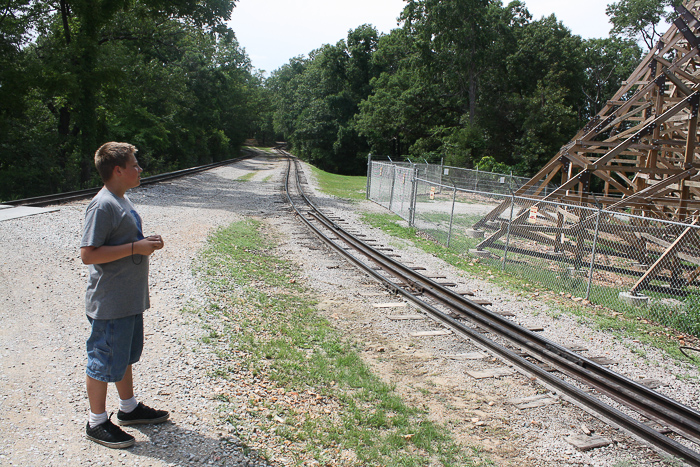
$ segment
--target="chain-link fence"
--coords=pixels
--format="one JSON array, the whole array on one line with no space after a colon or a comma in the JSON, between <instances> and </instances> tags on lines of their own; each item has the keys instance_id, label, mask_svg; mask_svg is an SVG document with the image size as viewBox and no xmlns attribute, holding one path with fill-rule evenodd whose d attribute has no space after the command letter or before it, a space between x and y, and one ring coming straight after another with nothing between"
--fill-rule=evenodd
<instances>
[{"instance_id":1,"label":"chain-link fence","mask_svg":"<svg viewBox=\"0 0 700 467\"><path fill-rule=\"evenodd\" d=\"M504 193L475 190L420 177L421 170L416 167L384 168L379 175L372 161L372 175L368 181L370 199L381 202L371 194L381 185L386 197L381 204L398 213L418 230L457 252L478 257L478 261L504 271L533 288L542 288L576 301L588 300L633 320L643 320L658 324L661 333L681 332L700 336L700 227L697 222L684 224L600 209L596 207L543 201L539 198L520 197ZM391 199L392 185L396 200Z\"/></svg>"}]
</instances>

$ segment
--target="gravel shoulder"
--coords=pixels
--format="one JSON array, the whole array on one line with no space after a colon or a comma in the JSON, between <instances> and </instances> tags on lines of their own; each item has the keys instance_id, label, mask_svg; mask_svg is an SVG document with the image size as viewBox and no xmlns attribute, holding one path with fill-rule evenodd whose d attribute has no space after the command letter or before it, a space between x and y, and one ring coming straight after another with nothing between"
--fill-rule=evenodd
<instances>
[{"instance_id":1,"label":"gravel shoulder","mask_svg":"<svg viewBox=\"0 0 700 467\"><path fill-rule=\"evenodd\" d=\"M555 396L551 404L529 409L516 408L511 399L549 394L545 388L517 373L490 379L473 379L466 371L505 366L489 357L470 361L459 356L478 349L451 336L420 338L410 336L413 331L438 329L431 320L394 320L391 316L408 312L373 307L397 299L325 248L311 249L311 241L298 235L305 230L282 202L280 186L286 163L271 156L262 156L165 184L132 190L129 195L144 220L145 234L161 234L167 244L151 260L151 308L145 313L146 343L143 359L134 367L137 397L149 405L172 411L171 423L128 430L138 439L135 447L123 451L106 449L83 438L88 406L84 388L85 343L89 326L84 314L85 267L79 260L78 247L86 201L61 205L59 211L0 222L0 242L4 254L0 262L0 465L74 466L79 465L267 465L256 454L257 448L267 452L273 465L291 465L277 450L274 437L244 439L251 451L223 425L215 393L221 384L212 374L218 364L215 343L204 346L202 322L182 309L206 303L206 290L191 273L194 260L214 228L250 217L262 220L268 232L280 240L279 254L299 264L309 284L321 297L319 312L361 344L363 358L410 403L427 407L433 419L449 425L458 440L481 449L498 465L563 466L661 465L658 454ZM584 345L593 356L610 356L618 362L612 368L632 378L653 378L663 383L660 391L694 407L700 399L697 370L669 360L652 349L589 329L575 318L556 314L533 296L513 297L482 278L467 277L434 257L418 251L409 244L359 224L359 211L384 209L370 202L352 204L316 193L320 204L353 225L355 229L397 250L403 262L419 265L493 301L493 309L513 312L522 325L542 325L544 336L566 345ZM607 447L581 452L565 440L587 430L612 441ZM117 393L110 387L107 409L116 411ZM239 381L243 394L254 390L255 381Z\"/></svg>"}]
</instances>

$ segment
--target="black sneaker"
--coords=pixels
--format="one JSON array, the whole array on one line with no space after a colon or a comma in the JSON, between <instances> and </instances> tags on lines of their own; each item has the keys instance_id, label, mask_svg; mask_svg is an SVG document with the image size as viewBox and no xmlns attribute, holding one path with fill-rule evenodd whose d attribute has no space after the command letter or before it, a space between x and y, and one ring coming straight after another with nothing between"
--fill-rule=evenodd
<instances>
[{"instance_id":1,"label":"black sneaker","mask_svg":"<svg viewBox=\"0 0 700 467\"><path fill-rule=\"evenodd\" d=\"M169 412L161 410L156 410L149 407L140 402L139 402L137 407L134 411L127 413L119 410L117 414L117 421L121 426L136 424L155 424L165 422L169 417Z\"/></svg>"},{"instance_id":2,"label":"black sneaker","mask_svg":"<svg viewBox=\"0 0 700 467\"><path fill-rule=\"evenodd\" d=\"M126 433L120 428L112 423L110 418L107 421L94 427L90 427L89 422L86 427L86 434L87 438L95 442L114 449L122 449L134 445L135 441L134 437Z\"/></svg>"}]
</instances>

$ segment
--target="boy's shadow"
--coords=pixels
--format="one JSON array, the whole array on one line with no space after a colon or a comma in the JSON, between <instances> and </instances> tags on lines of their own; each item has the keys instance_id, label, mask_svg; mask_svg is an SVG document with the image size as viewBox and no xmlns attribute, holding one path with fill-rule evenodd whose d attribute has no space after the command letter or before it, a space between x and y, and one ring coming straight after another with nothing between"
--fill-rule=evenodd
<instances>
[{"instance_id":1,"label":"boy's shadow","mask_svg":"<svg viewBox=\"0 0 700 467\"><path fill-rule=\"evenodd\" d=\"M136 429L148 439L144 441L137 436L137 443L127 450L136 456L158 459L169 465L176 466L189 466L193 464L234 465L270 465L260 457L255 450L250 449L240 440L236 436L228 434L217 437L207 436L191 429L181 427L169 420L164 423L156 425L131 425L125 428L131 430Z\"/></svg>"}]
</instances>

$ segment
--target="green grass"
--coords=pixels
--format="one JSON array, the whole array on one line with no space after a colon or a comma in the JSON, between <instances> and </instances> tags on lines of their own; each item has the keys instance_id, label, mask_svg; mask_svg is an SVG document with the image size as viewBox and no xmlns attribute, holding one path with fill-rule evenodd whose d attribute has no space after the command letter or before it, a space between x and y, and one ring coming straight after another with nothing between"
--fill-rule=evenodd
<instances>
[{"instance_id":1,"label":"green grass","mask_svg":"<svg viewBox=\"0 0 700 467\"><path fill-rule=\"evenodd\" d=\"M257 147L253 146L252 148L257 150L271 154L277 154L269 147Z\"/></svg>"},{"instance_id":2,"label":"green grass","mask_svg":"<svg viewBox=\"0 0 700 467\"><path fill-rule=\"evenodd\" d=\"M238 181L250 181L256 174L256 172L250 172L243 175L241 176L236 179Z\"/></svg>"},{"instance_id":3,"label":"green grass","mask_svg":"<svg viewBox=\"0 0 700 467\"><path fill-rule=\"evenodd\" d=\"M324 192L331 195L355 201L366 199L366 188L367 176L347 176L332 174L321 170L312 166L312 172L318 181L320 189Z\"/></svg>"},{"instance_id":4,"label":"green grass","mask_svg":"<svg viewBox=\"0 0 700 467\"><path fill-rule=\"evenodd\" d=\"M381 381L362 360L354 344L342 336L316 310L316 297L302 285L296 267L274 255L275 243L263 236L256 221L237 222L214 233L202 255L199 272L207 281L210 291L209 317L226 323L226 332L208 330L204 340L210 343L223 340L230 343L217 351L224 362L232 362L229 368L219 368L214 376L225 379L241 378L240 371L245 371L250 377L273 381L278 388L300 394L315 393L334 408L331 413L296 410L269 399L250 406L250 413L258 417L256 423L267 433L288 441L299 465L310 455L321 464L371 466L484 465L485 461L474 450L462 448L453 441L447 427L431 422L424 409L407 406L395 392L393 387ZM351 461L338 459L339 452L352 451ZM222 405L235 404L235 399L218 397ZM237 417L229 417L229 422L237 426Z\"/></svg>"}]
</instances>

